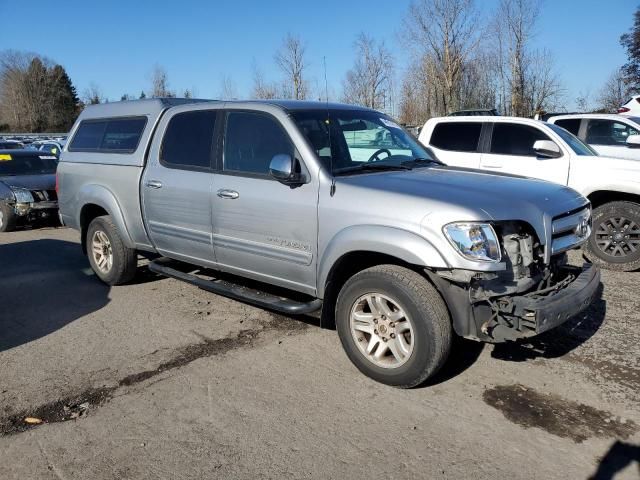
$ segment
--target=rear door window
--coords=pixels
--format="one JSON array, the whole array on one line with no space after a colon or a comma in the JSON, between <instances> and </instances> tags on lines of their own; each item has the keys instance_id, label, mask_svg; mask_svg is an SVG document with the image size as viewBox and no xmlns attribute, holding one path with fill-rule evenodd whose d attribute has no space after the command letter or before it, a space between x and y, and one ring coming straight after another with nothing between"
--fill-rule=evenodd
<instances>
[{"instance_id":1,"label":"rear door window","mask_svg":"<svg viewBox=\"0 0 640 480\"><path fill-rule=\"evenodd\" d=\"M533 149L534 143L539 140L550 140L550 138L538 129L527 125L504 123L500 122L494 124L491 142L491 147L490 152L494 154L499 154L519 156L538 156Z\"/></svg>"},{"instance_id":2,"label":"rear door window","mask_svg":"<svg viewBox=\"0 0 640 480\"><path fill-rule=\"evenodd\" d=\"M554 124L559 126L563 128L571 133L576 136L578 136L581 122L581 118L571 118L569 119L560 119L555 121Z\"/></svg>"},{"instance_id":3,"label":"rear door window","mask_svg":"<svg viewBox=\"0 0 640 480\"><path fill-rule=\"evenodd\" d=\"M590 119L587 128L586 142L589 144L607 146L624 146L629 135L638 135L638 130L625 123L613 120L595 119Z\"/></svg>"},{"instance_id":4,"label":"rear door window","mask_svg":"<svg viewBox=\"0 0 640 480\"><path fill-rule=\"evenodd\" d=\"M436 125L431 136L430 144L435 147L444 150L463 152L477 152L480 137L482 129L482 122L443 122Z\"/></svg>"},{"instance_id":5,"label":"rear door window","mask_svg":"<svg viewBox=\"0 0 640 480\"><path fill-rule=\"evenodd\" d=\"M162 144L160 158L161 163L166 166L176 168L211 168L215 125L217 116L217 110L202 110L176 114L169 122Z\"/></svg>"},{"instance_id":6,"label":"rear door window","mask_svg":"<svg viewBox=\"0 0 640 480\"><path fill-rule=\"evenodd\" d=\"M87 120L81 122L69 146L69 151L103 152L110 153L133 153L137 148L147 121L146 117L128 117L126 118L118 118L95 120Z\"/></svg>"}]
</instances>

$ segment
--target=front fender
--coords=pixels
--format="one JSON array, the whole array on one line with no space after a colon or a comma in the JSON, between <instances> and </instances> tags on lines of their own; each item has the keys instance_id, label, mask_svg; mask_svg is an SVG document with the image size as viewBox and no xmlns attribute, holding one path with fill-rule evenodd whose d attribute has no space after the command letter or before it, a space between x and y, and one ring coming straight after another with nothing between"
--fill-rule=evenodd
<instances>
[{"instance_id":1,"label":"front fender","mask_svg":"<svg viewBox=\"0 0 640 480\"><path fill-rule=\"evenodd\" d=\"M5 183L1 182L0 183L0 201L9 202L11 202L15 201L15 198L12 191Z\"/></svg>"},{"instance_id":2,"label":"front fender","mask_svg":"<svg viewBox=\"0 0 640 480\"><path fill-rule=\"evenodd\" d=\"M422 237L414 233L396 228L372 225L359 225L346 228L337 233L330 241L324 251L318 264L318 271L317 294L319 298L323 298L326 283L332 268L341 257L351 252L360 251L366 251L390 255L411 264L435 268L450 268L442 255L432 244Z\"/></svg>"},{"instance_id":3,"label":"front fender","mask_svg":"<svg viewBox=\"0 0 640 480\"><path fill-rule=\"evenodd\" d=\"M128 229L120 206L114 194L104 186L95 184L87 184L82 187L78 193L78 205L82 205L77 214L76 225L81 226L82 211L86 205L93 204L102 208L111 216L113 221L117 228L123 242L128 248L135 248L135 244L132 239Z\"/></svg>"}]
</instances>

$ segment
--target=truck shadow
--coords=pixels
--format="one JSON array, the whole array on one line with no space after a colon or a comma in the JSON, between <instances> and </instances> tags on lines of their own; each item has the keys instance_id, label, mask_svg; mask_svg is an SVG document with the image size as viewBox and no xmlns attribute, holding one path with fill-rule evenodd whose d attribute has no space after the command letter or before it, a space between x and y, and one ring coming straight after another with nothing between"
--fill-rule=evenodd
<instances>
[{"instance_id":1,"label":"truck shadow","mask_svg":"<svg viewBox=\"0 0 640 480\"><path fill-rule=\"evenodd\" d=\"M617 473L621 472L631 465L635 464L635 468L637 468L638 478L640 478L640 446L627 443L618 440L614 442L608 451L600 461L597 469L593 475L589 477L589 480L611 480L615 478Z\"/></svg>"},{"instance_id":2,"label":"truck shadow","mask_svg":"<svg viewBox=\"0 0 640 480\"><path fill-rule=\"evenodd\" d=\"M90 270L88 263L77 243L50 239L40 239L0 245L0 352L32 342L60 329L78 319L100 309L108 304L110 288L99 281Z\"/></svg>"},{"instance_id":3,"label":"truck shadow","mask_svg":"<svg viewBox=\"0 0 640 480\"><path fill-rule=\"evenodd\" d=\"M556 328L535 337L519 341L497 344L493 348L492 357L500 360L516 362L522 362L539 358L559 358L569 353L590 339L600 328L605 320L606 312L606 302L602 297L603 286L601 284L596 295L596 299L586 311Z\"/></svg>"}]
</instances>

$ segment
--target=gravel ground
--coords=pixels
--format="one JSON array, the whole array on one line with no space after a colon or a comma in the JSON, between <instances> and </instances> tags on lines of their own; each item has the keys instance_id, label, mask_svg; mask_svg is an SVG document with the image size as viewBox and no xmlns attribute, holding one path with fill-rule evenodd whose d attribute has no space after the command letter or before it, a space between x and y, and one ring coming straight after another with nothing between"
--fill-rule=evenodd
<instances>
[{"instance_id":1,"label":"gravel ground","mask_svg":"<svg viewBox=\"0 0 640 480\"><path fill-rule=\"evenodd\" d=\"M205 292L186 284L154 276L142 267L135 284L110 288L97 281L80 250L76 231L50 228L0 235L0 479L212 478L510 478L603 478L640 479L640 410L639 273L603 272L603 295L584 316L527 343L492 346L460 341L444 371L428 387L407 391L390 388L365 378L348 362L334 331L319 328L316 317L286 318ZM44 420L44 425L30 426L23 422L29 416ZM578 251L570 259L581 262Z\"/></svg>"}]
</instances>

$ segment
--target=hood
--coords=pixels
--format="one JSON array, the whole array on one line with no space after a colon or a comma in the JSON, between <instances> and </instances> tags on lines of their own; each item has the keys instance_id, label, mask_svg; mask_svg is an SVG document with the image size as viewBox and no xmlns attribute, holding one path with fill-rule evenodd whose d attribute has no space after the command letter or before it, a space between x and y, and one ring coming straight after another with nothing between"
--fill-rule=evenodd
<instances>
[{"instance_id":1,"label":"hood","mask_svg":"<svg viewBox=\"0 0 640 480\"><path fill-rule=\"evenodd\" d=\"M585 164L590 168L594 168L598 170L606 171L608 173L615 172L626 175L630 174L635 181L640 181L640 160L628 159L597 155L599 156L586 156L578 157L578 161Z\"/></svg>"},{"instance_id":2,"label":"hood","mask_svg":"<svg viewBox=\"0 0 640 480\"><path fill-rule=\"evenodd\" d=\"M408 171L397 171L357 175L344 178L347 182L353 185L431 200L436 204L455 206L490 220L525 220L522 216L525 211L534 211L539 218L543 214L552 217L575 209L585 205L588 201L579 193L568 187L541 180L506 174L485 172L479 170L442 166L444 167L421 168Z\"/></svg>"},{"instance_id":3,"label":"hood","mask_svg":"<svg viewBox=\"0 0 640 480\"><path fill-rule=\"evenodd\" d=\"M55 190L55 174L39 174L37 175L27 175L5 176L0 176L0 182L10 187L21 188L32 190Z\"/></svg>"}]
</instances>

